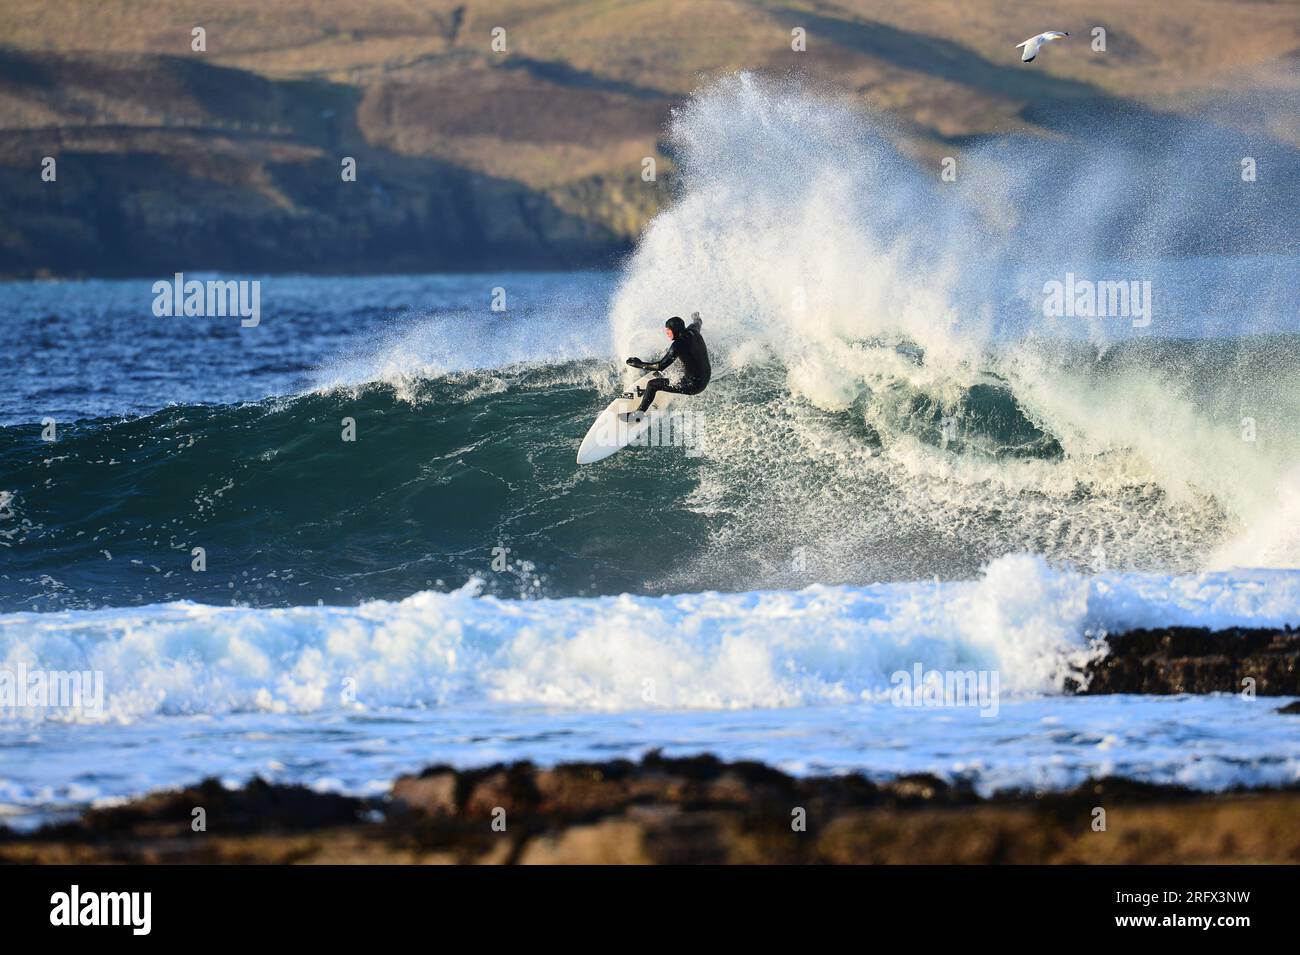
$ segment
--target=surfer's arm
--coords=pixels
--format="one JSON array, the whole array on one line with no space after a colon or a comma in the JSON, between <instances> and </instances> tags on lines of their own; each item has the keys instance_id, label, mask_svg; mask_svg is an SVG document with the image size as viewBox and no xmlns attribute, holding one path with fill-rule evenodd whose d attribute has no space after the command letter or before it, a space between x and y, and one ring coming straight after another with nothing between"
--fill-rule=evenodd
<instances>
[{"instance_id":1,"label":"surfer's arm","mask_svg":"<svg viewBox=\"0 0 1300 955\"><path fill-rule=\"evenodd\" d=\"M702 319L698 311L692 313L692 322L686 327L693 332L698 332L702 326Z\"/></svg>"},{"instance_id":2,"label":"surfer's arm","mask_svg":"<svg viewBox=\"0 0 1300 955\"><path fill-rule=\"evenodd\" d=\"M675 341L659 360L651 362L641 362L637 367L647 370L662 372L677 359L677 349Z\"/></svg>"}]
</instances>

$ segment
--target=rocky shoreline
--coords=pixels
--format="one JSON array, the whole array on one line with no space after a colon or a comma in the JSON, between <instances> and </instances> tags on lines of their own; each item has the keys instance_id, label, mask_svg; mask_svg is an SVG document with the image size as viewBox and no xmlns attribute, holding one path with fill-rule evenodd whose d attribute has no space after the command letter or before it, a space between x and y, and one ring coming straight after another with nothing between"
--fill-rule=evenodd
<instances>
[{"instance_id":1,"label":"rocky shoreline","mask_svg":"<svg viewBox=\"0 0 1300 955\"><path fill-rule=\"evenodd\" d=\"M653 753L638 763L621 760L540 768L522 762L461 772L441 765L398 779L387 798L356 798L255 781L231 791L212 779L180 791L156 793L121 806L89 810L80 820L27 834L0 834L0 863L272 864L303 863L597 864L1118 863L1300 863L1300 788L1217 794L1105 777L1058 793L1008 793L982 799L967 787L919 774L878 784L858 775L798 779L756 762L726 763L708 755L674 760Z\"/></svg>"},{"instance_id":2,"label":"rocky shoreline","mask_svg":"<svg viewBox=\"0 0 1300 955\"><path fill-rule=\"evenodd\" d=\"M1250 692L1262 696L1300 696L1300 632L1292 628L1228 628L1220 630L1190 627L1171 627L1155 629L1139 629L1105 637L1106 653L1088 665L1081 681L1071 681L1066 688L1082 694L1132 693L1158 695Z\"/></svg>"},{"instance_id":3,"label":"rocky shoreline","mask_svg":"<svg viewBox=\"0 0 1300 955\"><path fill-rule=\"evenodd\" d=\"M758 762L724 762L711 755L672 759L653 752L637 763L623 760L541 767L525 762L465 770L439 765L397 779L386 797L359 798L255 780L230 791L213 778L179 791L157 792L119 806L89 809L79 820L24 834L0 829L0 863L587 863L853 864L858 863L1300 863L1300 786L1215 794L1107 777L1061 792L1004 792L983 798L968 785L917 774L878 783L858 774L797 778ZM1074 693L1240 693L1249 677L1258 696L1300 695L1300 633L1291 629L1210 631L1197 628L1164 628L1108 636L1106 655L1091 663ZM1295 702L1275 709L1283 721L1300 712Z\"/></svg>"}]
</instances>

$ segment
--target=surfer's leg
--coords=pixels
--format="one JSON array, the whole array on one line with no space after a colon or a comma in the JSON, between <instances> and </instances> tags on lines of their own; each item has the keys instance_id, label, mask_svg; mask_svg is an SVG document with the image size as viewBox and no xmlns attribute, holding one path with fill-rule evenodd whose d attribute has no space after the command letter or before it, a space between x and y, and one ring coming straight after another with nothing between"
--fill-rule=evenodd
<instances>
[{"instance_id":1,"label":"surfer's leg","mask_svg":"<svg viewBox=\"0 0 1300 955\"><path fill-rule=\"evenodd\" d=\"M666 378L655 378L648 382L643 391L643 396L637 412L644 413L651 405L660 391L677 392L676 388L670 384Z\"/></svg>"},{"instance_id":2,"label":"surfer's leg","mask_svg":"<svg viewBox=\"0 0 1300 955\"><path fill-rule=\"evenodd\" d=\"M698 394L704 390L702 386L693 381L685 380L672 385L667 378L654 378L644 388L641 404L635 413L642 414L647 411L660 391L676 394L693 395Z\"/></svg>"},{"instance_id":3,"label":"surfer's leg","mask_svg":"<svg viewBox=\"0 0 1300 955\"><path fill-rule=\"evenodd\" d=\"M644 390L644 396L637 413L644 413L653 401L657 393L661 391L675 394L692 395L700 394L705 388L692 380L684 380L672 385L666 378L657 378L650 381Z\"/></svg>"}]
</instances>

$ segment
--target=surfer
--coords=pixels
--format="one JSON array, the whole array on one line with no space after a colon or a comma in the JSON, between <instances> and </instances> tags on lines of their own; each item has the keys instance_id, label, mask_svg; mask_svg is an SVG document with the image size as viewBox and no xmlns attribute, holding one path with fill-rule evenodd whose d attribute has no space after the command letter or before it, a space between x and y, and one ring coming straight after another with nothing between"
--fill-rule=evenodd
<instances>
[{"instance_id":1,"label":"surfer","mask_svg":"<svg viewBox=\"0 0 1300 955\"><path fill-rule=\"evenodd\" d=\"M625 362L635 368L661 372L675 361L680 361L683 371L682 379L675 384L662 377L652 378L644 388L640 407L635 411L622 414L623 421L639 421L661 391L677 394L694 395L701 393L710 381L711 369L707 348L700 332L702 320L696 311L689 326L677 315L665 321L665 331L672 343L658 361L646 362L631 356Z\"/></svg>"}]
</instances>

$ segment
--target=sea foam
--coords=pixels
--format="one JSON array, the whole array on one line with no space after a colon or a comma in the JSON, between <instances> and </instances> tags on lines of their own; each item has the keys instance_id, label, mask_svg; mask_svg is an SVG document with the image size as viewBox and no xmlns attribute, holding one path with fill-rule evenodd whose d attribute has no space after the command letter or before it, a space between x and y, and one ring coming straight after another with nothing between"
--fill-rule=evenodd
<instances>
[{"instance_id":1,"label":"sea foam","mask_svg":"<svg viewBox=\"0 0 1300 955\"><path fill-rule=\"evenodd\" d=\"M594 711L776 708L884 699L892 674L920 664L927 670L997 670L1002 692L1012 698L1058 693L1095 651L1093 640L1103 633L1147 626L1275 626L1300 623L1300 572L1246 571L1190 575L1084 574L1053 568L1040 557L1012 555L993 562L979 580L847 587L813 586L803 590L519 600L479 596L472 585L451 593L421 592L399 602L369 602L356 607L238 608L179 603L125 609L0 616L0 666L103 672L107 702L101 714L49 711L34 718L130 720L148 714L353 711L391 707L435 708L488 703L535 704Z\"/></svg>"}]
</instances>

